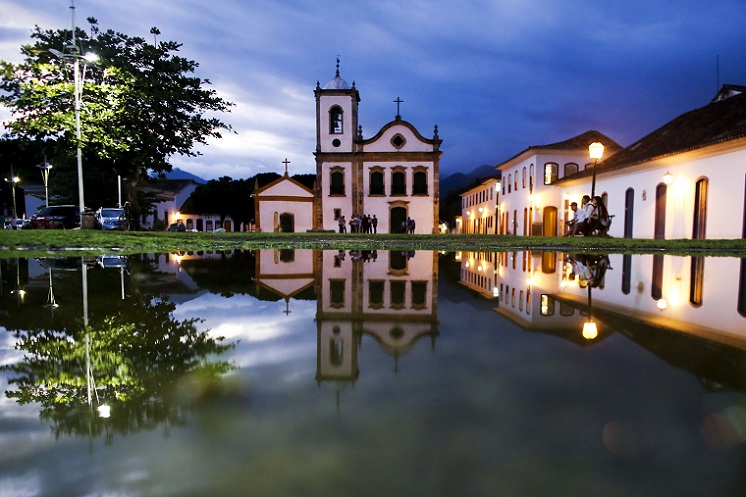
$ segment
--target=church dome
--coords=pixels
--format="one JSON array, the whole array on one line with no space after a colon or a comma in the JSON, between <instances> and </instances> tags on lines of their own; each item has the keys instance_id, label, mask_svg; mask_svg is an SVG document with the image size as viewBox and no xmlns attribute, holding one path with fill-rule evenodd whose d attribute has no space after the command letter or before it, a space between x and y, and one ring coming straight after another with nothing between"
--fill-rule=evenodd
<instances>
[{"instance_id":1,"label":"church dome","mask_svg":"<svg viewBox=\"0 0 746 497\"><path fill-rule=\"evenodd\" d=\"M330 90L337 89L346 90L351 88L346 81L338 74L324 86L324 89Z\"/></svg>"}]
</instances>

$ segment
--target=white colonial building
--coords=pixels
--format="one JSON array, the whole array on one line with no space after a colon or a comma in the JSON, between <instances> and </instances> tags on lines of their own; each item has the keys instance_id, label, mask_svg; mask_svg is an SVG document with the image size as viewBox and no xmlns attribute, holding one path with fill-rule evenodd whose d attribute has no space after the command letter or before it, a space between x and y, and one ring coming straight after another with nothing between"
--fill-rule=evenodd
<instances>
[{"instance_id":1,"label":"white colonial building","mask_svg":"<svg viewBox=\"0 0 746 497\"><path fill-rule=\"evenodd\" d=\"M501 183L499 179L491 178L484 181L477 186L461 194L462 204L462 213L459 221L457 218L458 232L466 234L470 233L485 234L498 234L499 216L499 196Z\"/></svg>"},{"instance_id":2,"label":"white colonial building","mask_svg":"<svg viewBox=\"0 0 746 497\"><path fill-rule=\"evenodd\" d=\"M438 231L439 212L438 208L440 141L436 125L432 139L423 137L413 125L403 120L397 111L396 119L383 126L375 136L365 139L358 123L358 105L360 97L354 83L350 86L340 75L338 65L336 76L322 88L318 83L315 90L317 141L315 154L316 158L317 183L314 230L338 230L338 218L342 216L348 221L354 216L375 215L378 220L378 233L399 233L408 218L414 219L416 233L433 233Z\"/></svg>"},{"instance_id":3,"label":"white colonial building","mask_svg":"<svg viewBox=\"0 0 746 497\"><path fill-rule=\"evenodd\" d=\"M562 233L564 222L569 216L569 204L592 192L593 166L587 147L592 142L599 142L607 148L596 169L595 195L602 197L614 220L608 234L615 237L668 239L690 238L731 239L746 237L746 86L725 85L709 104L685 113L622 150L614 141L597 132L588 132L564 142L542 147L532 147L496 167L503 173L500 234L555 236Z\"/></svg>"},{"instance_id":4,"label":"white colonial building","mask_svg":"<svg viewBox=\"0 0 746 497\"><path fill-rule=\"evenodd\" d=\"M538 145L529 147L510 159L496 166L502 173L501 185L499 234L546 236L562 236L564 223L571 201L577 201L579 206L582 194L590 194L587 174L582 185L588 190L579 189L573 197L554 185L559 179L570 178L584 171L592 171L593 164L588 155L588 146L595 141L605 144L607 155L622 149L617 143L600 132L591 130L567 140L547 145Z\"/></svg>"}]
</instances>

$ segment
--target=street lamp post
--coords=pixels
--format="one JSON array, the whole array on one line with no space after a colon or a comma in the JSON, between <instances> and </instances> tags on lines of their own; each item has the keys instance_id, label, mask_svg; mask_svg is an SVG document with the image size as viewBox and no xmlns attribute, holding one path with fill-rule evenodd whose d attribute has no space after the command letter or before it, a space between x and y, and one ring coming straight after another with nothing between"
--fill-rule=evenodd
<instances>
[{"instance_id":1,"label":"street lamp post","mask_svg":"<svg viewBox=\"0 0 746 497\"><path fill-rule=\"evenodd\" d=\"M38 168L40 168L43 181L45 188L45 207L49 207L49 199L48 186L49 174L50 170L53 166L52 164L48 163L45 156L44 160L44 164L37 165Z\"/></svg>"},{"instance_id":2,"label":"street lamp post","mask_svg":"<svg viewBox=\"0 0 746 497\"><path fill-rule=\"evenodd\" d=\"M83 219L85 208L82 159L81 137L82 135L80 117L82 102L83 80L86 68L86 63L92 63L98 61L98 55L90 53L81 56L76 53L64 53L54 49L50 49L50 52L62 60L73 60L74 92L74 102L75 124L77 156L77 168L80 222L81 229L83 226ZM81 71L81 60L85 61ZM77 46L73 48L77 51Z\"/></svg>"},{"instance_id":3,"label":"street lamp post","mask_svg":"<svg viewBox=\"0 0 746 497\"><path fill-rule=\"evenodd\" d=\"M83 180L81 137L81 131L80 114L82 103L83 82L87 63L95 63L99 59L98 55L91 53L80 55L80 50L76 42L75 11L74 0L71 0L72 20L72 40L71 44L65 47L65 52L53 49L48 50L60 60L73 62L74 88L74 104L77 150L77 167L80 221L80 227L83 228L85 206ZM81 60L83 61L82 70L81 69Z\"/></svg>"},{"instance_id":4,"label":"street lamp post","mask_svg":"<svg viewBox=\"0 0 746 497\"><path fill-rule=\"evenodd\" d=\"M595 198L595 190L597 170L598 160L602 158L604 150L604 146L599 142L594 142L589 145L589 152L590 156L594 161L593 171L592 176L592 183L591 198Z\"/></svg>"},{"instance_id":5,"label":"street lamp post","mask_svg":"<svg viewBox=\"0 0 746 497\"><path fill-rule=\"evenodd\" d=\"M5 181L11 184L12 199L13 205L13 215L14 223L17 218L16 189L16 183L20 182L20 178L14 175L12 165L11 170L10 178L5 178ZM15 224L13 227L15 228Z\"/></svg>"}]
</instances>

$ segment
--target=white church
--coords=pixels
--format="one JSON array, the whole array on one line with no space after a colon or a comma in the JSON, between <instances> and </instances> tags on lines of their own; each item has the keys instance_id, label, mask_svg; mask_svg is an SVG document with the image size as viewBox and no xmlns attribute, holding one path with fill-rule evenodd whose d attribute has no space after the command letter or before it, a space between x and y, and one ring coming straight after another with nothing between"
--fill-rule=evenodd
<instances>
[{"instance_id":1,"label":"white church","mask_svg":"<svg viewBox=\"0 0 746 497\"><path fill-rule=\"evenodd\" d=\"M397 97L397 114L394 120L386 124L372 137L364 139L362 129L358 122L358 107L360 96L355 84L349 85L340 75L338 62L336 74L323 88L318 82L314 91L316 103L316 185L313 191L301 188L287 176L255 192L256 221L257 231L270 232L338 231L340 218L345 217L345 226L355 216L376 216L378 233L400 233L409 218L415 222L415 233L437 233L439 217L439 169L441 140L435 125L432 138L426 138L411 124L400 117L398 104L402 101Z\"/></svg>"}]
</instances>

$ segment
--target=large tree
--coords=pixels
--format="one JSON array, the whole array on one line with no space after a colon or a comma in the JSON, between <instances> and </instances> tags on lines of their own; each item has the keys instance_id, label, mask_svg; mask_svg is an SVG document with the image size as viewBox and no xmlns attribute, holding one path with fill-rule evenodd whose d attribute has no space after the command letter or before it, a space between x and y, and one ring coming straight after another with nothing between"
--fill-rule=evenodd
<instances>
[{"instance_id":1,"label":"large tree","mask_svg":"<svg viewBox=\"0 0 746 497\"><path fill-rule=\"evenodd\" d=\"M69 59L56 56L53 52L78 53L94 52L100 56L100 64L87 64L83 92L84 105L81 110L82 135L80 145L84 153L84 164L94 165L99 176L111 178L120 175L124 181L125 195L137 217L140 212L137 190L140 179L151 173L161 174L171 171L170 158L175 155L196 156L195 145L206 144L209 138L220 138L223 131L231 131L231 127L216 116L229 110L233 104L219 97L209 86L210 82L195 75L198 64L177 54L182 44L171 41L148 43L144 38L131 36L111 30L100 31L96 19L88 18L92 31L77 30L73 38L67 30L42 30L38 26L31 36L33 43L20 47L25 60L17 65L0 60L0 103L11 111L12 119L6 125L7 135L43 143L44 149L68 152L68 161L57 160L56 166L64 162L68 170L73 168L76 148L73 81Z\"/></svg>"}]
</instances>

